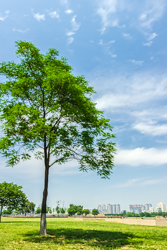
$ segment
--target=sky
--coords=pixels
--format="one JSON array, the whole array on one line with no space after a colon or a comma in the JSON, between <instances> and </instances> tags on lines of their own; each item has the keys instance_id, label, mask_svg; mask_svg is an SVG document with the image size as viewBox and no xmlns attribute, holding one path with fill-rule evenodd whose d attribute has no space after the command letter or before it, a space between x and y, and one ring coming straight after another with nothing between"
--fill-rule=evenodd
<instances>
[{"instance_id":1,"label":"sky","mask_svg":"<svg viewBox=\"0 0 167 250\"><path fill-rule=\"evenodd\" d=\"M155 206L160 202L167 204L167 85L167 2L163 0L111 0L59 0L35 1L29 0L25 1L17 0L0 0L0 61L12 61L19 62L15 54L15 41L22 40L31 42L37 46L43 54L50 48L55 48L59 51L59 55L66 57L73 70L73 75L84 75L90 86L93 86L96 93L91 98L97 104L97 108L104 111L104 116L110 119L110 123L113 127L113 133L117 136L114 140L117 146L117 153L114 160L115 166L109 180L101 179L95 172L83 173L78 170L78 163L74 161L68 162L61 166L55 165L50 170L49 183L48 206L56 207L57 201L61 201L62 206L68 207L71 203L81 205L85 208L95 208L101 204L121 204L121 210L129 210L129 204L143 204L150 203ZM7 181L21 185L29 200L34 202L37 206L41 204L44 181L44 167L43 162L35 160L33 156L30 161L20 163L12 168L5 167L5 159L0 156L0 182ZM5 80L1 75L0 82Z\"/></svg>"}]
</instances>

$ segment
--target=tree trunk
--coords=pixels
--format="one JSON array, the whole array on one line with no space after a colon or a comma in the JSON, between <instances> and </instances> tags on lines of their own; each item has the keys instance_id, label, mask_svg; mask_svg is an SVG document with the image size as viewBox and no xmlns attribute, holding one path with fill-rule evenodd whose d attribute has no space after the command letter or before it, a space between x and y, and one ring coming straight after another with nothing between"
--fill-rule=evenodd
<instances>
[{"instance_id":1,"label":"tree trunk","mask_svg":"<svg viewBox=\"0 0 167 250\"><path fill-rule=\"evenodd\" d=\"M0 224L1 222L1 218L3 206L2 204L0 207Z\"/></svg>"},{"instance_id":2,"label":"tree trunk","mask_svg":"<svg viewBox=\"0 0 167 250\"><path fill-rule=\"evenodd\" d=\"M47 234L46 223L46 206L47 202L48 188L48 182L49 172L49 168L48 164L45 164L45 178L44 187L43 196L42 203L41 218L40 229L40 233L41 235L45 235Z\"/></svg>"}]
</instances>

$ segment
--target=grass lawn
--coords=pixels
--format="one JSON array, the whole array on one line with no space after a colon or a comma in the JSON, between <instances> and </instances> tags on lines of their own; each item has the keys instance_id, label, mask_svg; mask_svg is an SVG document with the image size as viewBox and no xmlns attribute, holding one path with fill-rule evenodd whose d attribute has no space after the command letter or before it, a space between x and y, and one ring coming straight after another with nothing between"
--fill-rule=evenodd
<instances>
[{"instance_id":1,"label":"grass lawn","mask_svg":"<svg viewBox=\"0 0 167 250\"><path fill-rule=\"evenodd\" d=\"M40 218L2 218L2 223L0 223L0 249L8 250L9 249L18 249L22 250L37 249L108 249L148 249L162 250L167 249L167 228L163 227L141 226L120 224L102 221L75 221L74 219L48 218L47 220L48 236L39 236L39 228Z\"/></svg>"}]
</instances>

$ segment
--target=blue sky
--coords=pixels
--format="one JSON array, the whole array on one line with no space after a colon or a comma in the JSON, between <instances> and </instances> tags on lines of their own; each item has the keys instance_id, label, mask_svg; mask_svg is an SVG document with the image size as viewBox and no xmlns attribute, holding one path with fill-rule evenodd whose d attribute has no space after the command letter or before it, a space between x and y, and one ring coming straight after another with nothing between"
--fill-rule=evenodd
<instances>
[{"instance_id":1,"label":"blue sky","mask_svg":"<svg viewBox=\"0 0 167 250\"><path fill-rule=\"evenodd\" d=\"M84 75L88 82L96 90L97 94L93 95L93 101L97 103L97 107L105 112L105 117L110 119L110 123L114 127L113 131L116 136L117 152L115 159L115 166L109 180L103 180L94 173L85 173L79 172L77 162L69 162L62 166L54 165L50 171L48 205L55 207L58 200L64 201L66 207L71 203L80 204L87 208L93 208L100 204L112 204L119 203L122 209L128 209L129 204L140 204L151 203L155 206L160 201L167 204L167 195L165 191L167 187L167 103L166 99L167 93L167 25L167 5L165 0L144 0L138 1L122 0L79 0L35 1L7 0L1 0L0 11L0 61L17 60L15 53L15 41L22 40L33 42L44 54L50 48L57 48L60 52L60 56L65 56L72 67L74 75ZM22 162L13 168L6 168L4 159L0 157L0 181L14 182L22 186L29 199L38 205L41 203L43 187L44 166L42 162L36 160L32 157L32 161ZM4 81L3 76L0 80Z\"/></svg>"}]
</instances>

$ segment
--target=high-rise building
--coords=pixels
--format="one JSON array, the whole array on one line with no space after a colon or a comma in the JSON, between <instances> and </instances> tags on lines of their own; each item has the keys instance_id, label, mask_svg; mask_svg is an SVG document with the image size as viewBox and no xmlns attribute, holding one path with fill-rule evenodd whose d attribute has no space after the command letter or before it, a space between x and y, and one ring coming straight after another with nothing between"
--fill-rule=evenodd
<instances>
[{"instance_id":1,"label":"high-rise building","mask_svg":"<svg viewBox=\"0 0 167 250\"><path fill-rule=\"evenodd\" d=\"M120 204L116 204L112 205L113 204L107 204L107 208L105 204L101 204L103 205L98 205L97 208L99 212L99 213L106 214L119 214L121 213L120 209L121 211L120 207Z\"/></svg>"},{"instance_id":2,"label":"high-rise building","mask_svg":"<svg viewBox=\"0 0 167 250\"><path fill-rule=\"evenodd\" d=\"M115 204L111 207L113 207L113 214L116 214L116 205Z\"/></svg>"},{"instance_id":3,"label":"high-rise building","mask_svg":"<svg viewBox=\"0 0 167 250\"><path fill-rule=\"evenodd\" d=\"M102 204L101 208L102 206L102 212L104 215L107 211L106 210L106 205L104 204Z\"/></svg>"},{"instance_id":4,"label":"high-rise building","mask_svg":"<svg viewBox=\"0 0 167 250\"><path fill-rule=\"evenodd\" d=\"M112 213L112 205L111 204L107 204L107 213L110 214Z\"/></svg>"},{"instance_id":5,"label":"high-rise building","mask_svg":"<svg viewBox=\"0 0 167 250\"><path fill-rule=\"evenodd\" d=\"M102 213L101 206L102 205L98 205L97 210L98 208L99 213Z\"/></svg>"},{"instance_id":6,"label":"high-rise building","mask_svg":"<svg viewBox=\"0 0 167 250\"><path fill-rule=\"evenodd\" d=\"M149 211L149 208L153 206L150 204L145 204L145 211Z\"/></svg>"},{"instance_id":7,"label":"high-rise building","mask_svg":"<svg viewBox=\"0 0 167 250\"><path fill-rule=\"evenodd\" d=\"M165 204L161 202L157 204L157 208L160 208L162 212L166 212L167 211L166 204Z\"/></svg>"},{"instance_id":8,"label":"high-rise building","mask_svg":"<svg viewBox=\"0 0 167 250\"><path fill-rule=\"evenodd\" d=\"M120 204L116 204L116 213L119 214L120 214Z\"/></svg>"},{"instance_id":9,"label":"high-rise building","mask_svg":"<svg viewBox=\"0 0 167 250\"><path fill-rule=\"evenodd\" d=\"M133 205L129 205L129 208L130 212L138 214L144 211L144 206L143 205L135 204Z\"/></svg>"}]
</instances>

